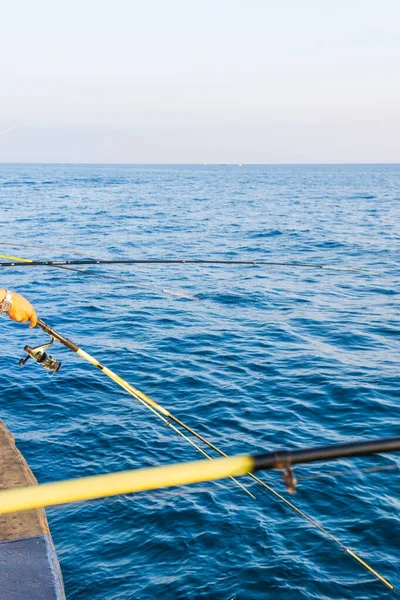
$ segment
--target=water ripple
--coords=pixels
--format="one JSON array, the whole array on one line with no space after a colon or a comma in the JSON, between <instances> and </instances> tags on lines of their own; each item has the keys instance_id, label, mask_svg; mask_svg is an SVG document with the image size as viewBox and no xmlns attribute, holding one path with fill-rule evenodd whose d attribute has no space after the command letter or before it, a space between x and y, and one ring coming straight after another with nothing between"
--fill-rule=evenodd
<instances>
[{"instance_id":1,"label":"water ripple","mask_svg":"<svg viewBox=\"0 0 400 600\"><path fill-rule=\"evenodd\" d=\"M323 264L361 268L370 273L322 272L289 267L114 266L102 272L124 277L125 284L53 269L3 271L3 286L16 288L35 301L40 316L230 454L399 435L398 357L399 353L399 166L207 166L137 166L1 165L0 174L2 239L43 245L41 249L4 251L39 259L73 257L74 253L106 258L145 257L234 258ZM255 503L230 480L49 509L49 520L61 563L69 600L236 599L366 599L390 597L384 587L320 533L250 481L242 480L258 498ZM23 370L16 367L25 344L40 344L44 335L4 320L0 383L2 414L40 482L199 458L196 451L104 376L60 346L53 350L64 366L54 378L29 362ZM370 473L358 469L378 464L400 464L396 456L343 462L333 466L348 473L301 481L305 476L332 471L332 464L298 468L300 487L294 501L399 587L399 481L389 469ZM262 477L285 496L281 476L275 472ZM201 298L196 302L162 292L166 289ZM66 249L46 252L46 246Z\"/></svg>"}]
</instances>

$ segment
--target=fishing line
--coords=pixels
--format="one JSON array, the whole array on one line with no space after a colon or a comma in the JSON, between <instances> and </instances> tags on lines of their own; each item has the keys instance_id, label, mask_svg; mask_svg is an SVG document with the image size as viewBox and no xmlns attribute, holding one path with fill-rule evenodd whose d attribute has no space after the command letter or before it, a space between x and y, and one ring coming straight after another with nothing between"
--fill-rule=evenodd
<instances>
[{"instance_id":1,"label":"fishing line","mask_svg":"<svg viewBox=\"0 0 400 600\"><path fill-rule=\"evenodd\" d=\"M77 269L59 265L57 268L76 272L87 275L95 276L96 277L105 278L117 281L124 283L126 282L126 280L119 277L94 272L89 270L85 270Z\"/></svg>"},{"instance_id":2,"label":"fishing line","mask_svg":"<svg viewBox=\"0 0 400 600\"><path fill-rule=\"evenodd\" d=\"M277 499L289 506L292 510L305 519L322 533L334 542L346 552L352 556L355 560L391 589L394 589L392 585L357 555L347 547L335 536L329 532L315 520L295 505L258 477L252 473L248 473L249 477L256 481L268 491ZM201 436L196 432L177 419L173 419L181 424L184 428L217 452L221 456L226 458L229 456L213 444Z\"/></svg>"},{"instance_id":3,"label":"fishing line","mask_svg":"<svg viewBox=\"0 0 400 600\"><path fill-rule=\"evenodd\" d=\"M129 393L134 396L137 401L147 408L156 416L163 421L166 426L170 428L183 438L202 454L210 460L214 459L198 445L170 422L170 416L167 418L144 400L138 395L132 393L133 387L127 382L111 371L109 372L114 374L120 380L119 385ZM256 499L254 495L249 490L233 477L230 477L233 481L254 499ZM101 369L104 373L105 366ZM97 366L101 365L99 364L94 366Z\"/></svg>"}]
</instances>

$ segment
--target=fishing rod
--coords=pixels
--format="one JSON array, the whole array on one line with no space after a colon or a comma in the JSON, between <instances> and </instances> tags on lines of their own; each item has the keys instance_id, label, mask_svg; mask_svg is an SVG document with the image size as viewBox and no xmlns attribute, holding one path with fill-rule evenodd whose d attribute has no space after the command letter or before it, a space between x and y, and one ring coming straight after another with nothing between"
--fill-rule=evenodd
<instances>
[{"instance_id":1,"label":"fishing rod","mask_svg":"<svg viewBox=\"0 0 400 600\"><path fill-rule=\"evenodd\" d=\"M353 458L400 451L400 437L391 438L291 450L281 450L259 454L242 455L225 458L218 458L212 461L193 461L158 467L153 467L99 475L0 491L0 514L51 506L72 502L108 497L115 495L145 491L216 480L265 470L280 469L297 464L307 464L311 462L323 462L345 458Z\"/></svg>"},{"instance_id":2,"label":"fishing rod","mask_svg":"<svg viewBox=\"0 0 400 600\"><path fill-rule=\"evenodd\" d=\"M69 267L60 265L51 265L57 268L77 272L79 273L92 275L98 277L116 280L121 282L125 282L125 280L119 277L101 274L88 270L83 270ZM34 262L33 260L24 258L4 255L0 253L0 258L7 259L20 262L21 263L30 263Z\"/></svg>"},{"instance_id":3,"label":"fishing rod","mask_svg":"<svg viewBox=\"0 0 400 600\"><path fill-rule=\"evenodd\" d=\"M51 265L56 268L76 272L87 275L119 281L125 283L126 279L119 277L108 275L102 273L98 273L90 270L85 270L73 268L61 265ZM156 290L149 286L141 285L136 287L152 290L153 292L167 294L195 301L200 299L185 293L172 290L168 289ZM9 256L0 254L0 258L2 258L20 262L23 263L30 263L35 262L31 259L28 259L20 257ZM30 245L26 247L32 247L37 248L37 246L32 246Z\"/></svg>"},{"instance_id":4,"label":"fishing rod","mask_svg":"<svg viewBox=\"0 0 400 600\"><path fill-rule=\"evenodd\" d=\"M20 361L20 365L24 365L30 357L47 369L54 373L58 371L61 365L52 357L47 355L45 351L53 342L57 341L100 370L159 418L167 425L210 460L215 460L186 434L190 434L220 455L227 459L227 454L203 436L176 417L167 409L159 404L137 389L85 351L72 341L66 338L40 319L38 319L38 326L49 335L52 341L48 344L33 349L26 345L24 349L28 356ZM247 475L257 482L277 499L285 504L316 528L324 535L329 538L384 584L392 590L392 585L369 565L311 517L305 513L253 473L251 468L241 474ZM285 482L290 492L295 493L296 481L293 475L291 465L286 460L285 471ZM240 487L255 499L252 493L232 476L231 476ZM186 431L184 434L179 427Z\"/></svg>"},{"instance_id":5,"label":"fishing rod","mask_svg":"<svg viewBox=\"0 0 400 600\"><path fill-rule=\"evenodd\" d=\"M237 264L248 265L250 266L256 264L292 266L300 266L312 268L333 270L340 270L372 274L371 272L359 269L336 267L324 265L320 265L297 263L283 263L252 261L226 261L220 262L211 261L202 263L203 264ZM10 242L2 241L1 240L0 245L17 248L31 248L43 250L58 251L65 252L65 248L57 247L52 247L28 244L15 244ZM74 254L84 257L98 264L103 264L99 258L91 258L81 252L74 251ZM179 259L179 264L188 263L188 260L184 259ZM0 254L0 258L6 258L6 257ZM157 260L158 264L162 260ZM8 257L11 259L14 257ZM22 260L17 258L16 260Z\"/></svg>"},{"instance_id":6,"label":"fishing rod","mask_svg":"<svg viewBox=\"0 0 400 600\"><path fill-rule=\"evenodd\" d=\"M104 260L93 259L87 260L83 259L81 260L32 261L22 262L0 262L0 267L10 268L15 267L58 267L61 265L113 265L117 264L124 265L157 265L161 264L168 265L184 265L207 266L283 266L306 268L335 271L370 274L378 274L360 269L308 263L285 262L257 260L250 261L240 260L194 259L126 259Z\"/></svg>"},{"instance_id":7,"label":"fishing rod","mask_svg":"<svg viewBox=\"0 0 400 600\"><path fill-rule=\"evenodd\" d=\"M22 367L31 358L46 369L54 374L58 372L62 363L58 361L53 357L48 355L46 351L56 340L85 359L93 365L99 368L107 375L122 387L137 400L148 408L170 428L208 459L212 461L212 457L208 453L170 422L174 418L171 414L149 398L136 389L108 368L103 366L99 362L77 346L72 342L62 336L39 319L37 325L43 329L51 338L51 342L32 348L26 345L24 349L27 355L17 363ZM254 499L256 499L252 492L237 480L232 478L238 486Z\"/></svg>"}]
</instances>

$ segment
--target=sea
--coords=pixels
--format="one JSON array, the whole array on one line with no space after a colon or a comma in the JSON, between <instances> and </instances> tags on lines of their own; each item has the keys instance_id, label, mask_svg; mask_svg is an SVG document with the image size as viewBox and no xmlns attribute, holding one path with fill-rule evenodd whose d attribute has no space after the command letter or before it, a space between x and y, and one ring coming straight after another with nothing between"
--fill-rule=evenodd
<instances>
[{"instance_id":1,"label":"sea","mask_svg":"<svg viewBox=\"0 0 400 600\"><path fill-rule=\"evenodd\" d=\"M399 389L400 165L131 165L1 164L0 169L0 253L28 259L206 259L280 262L292 265L232 265L152 264L81 267L85 273L46 267L2 268L1 285L26 295L41 318L230 455L292 449L392 437L400 434ZM256 496L254 500L230 479L48 508L47 515L61 565L68 600L232 600L371 599L392 597L393 592L338 545L272 493L245 476L239 480ZM56 342L48 352L63 364L55 376L30 361L19 367L25 345L37 346L49 340L43 331L1 317L0 418L6 423L40 483L200 459L203 455L103 374ZM289 496L280 471L259 474L268 485L319 524L400 589L399 455L390 454L295 467L297 493ZM340 270L322 270L319 265L333 266Z\"/></svg>"}]
</instances>

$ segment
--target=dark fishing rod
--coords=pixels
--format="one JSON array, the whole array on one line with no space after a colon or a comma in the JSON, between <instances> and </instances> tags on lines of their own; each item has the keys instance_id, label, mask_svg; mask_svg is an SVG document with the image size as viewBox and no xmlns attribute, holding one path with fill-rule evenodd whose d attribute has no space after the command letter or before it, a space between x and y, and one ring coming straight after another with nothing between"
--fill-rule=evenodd
<instances>
[{"instance_id":1,"label":"dark fishing rod","mask_svg":"<svg viewBox=\"0 0 400 600\"><path fill-rule=\"evenodd\" d=\"M52 265L56 268L76 272L83 274L90 275L97 277L105 278L114 280L122 282L125 282L125 280L119 277L112 276L94 272L89 270L83 270L75 268L65 266L61 265ZM33 263L32 259L28 259L20 257L10 256L0 254L0 258L5 258L10 259L14 261L18 261L18 263L26 264Z\"/></svg>"},{"instance_id":2,"label":"dark fishing rod","mask_svg":"<svg viewBox=\"0 0 400 600\"><path fill-rule=\"evenodd\" d=\"M227 454L207 439L172 414L168 409L154 401L85 351L74 342L66 338L43 321L39 319L37 325L50 336L53 341L57 341L90 363L111 379L147 408L165 424L188 442L210 460L215 463L215 458L210 455L187 435L190 434L220 455L228 459ZM331 540L390 589L394 589L392 585L359 556L312 518L262 480L251 472L255 469L250 467L241 474L246 474L261 485L277 499L285 504L293 511L306 520L314 527ZM317 459L317 454L312 455L310 450L299 455L295 451L290 454L275 453L264 455L258 459L260 462L258 468L283 468L285 472L285 482L290 492L294 494L296 483L292 470L292 464L299 462L300 458L309 462ZM52 357L48 355L45 351L52 343L35 348L25 347L28 358L22 359L19 364L24 364L30 357L50 371L57 372L61 365ZM253 494L234 477L234 472L228 475L249 495L255 498ZM338 457L334 455L336 451L331 451L331 458Z\"/></svg>"},{"instance_id":3,"label":"dark fishing rod","mask_svg":"<svg viewBox=\"0 0 400 600\"><path fill-rule=\"evenodd\" d=\"M56 268L81 273L79 274L87 275L119 281L124 283L127 281L122 278L95 272L91 270L84 270L57 264L52 267ZM167 294L191 300L199 300L199 298L177 291L166 289L158 290L142 284L136 287L150 290L157 293ZM0 258L5 258L22 263L26 263L28 264L33 262L33 260L20 257L8 256L0 254ZM24 246L36 248L38 246L25 245ZM98 259L90 259L94 261Z\"/></svg>"},{"instance_id":4,"label":"dark fishing rod","mask_svg":"<svg viewBox=\"0 0 400 600\"><path fill-rule=\"evenodd\" d=\"M322 462L346 458L352 458L377 454L380 453L388 453L400 451L400 437L392 437L394 438L379 439L370 441L345 443L304 449L276 451L254 456L254 470L283 469L298 464L307 464L313 462Z\"/></svg>"},{"instance_id":5,"label":"dark fishing rod","mask_svg":"<svg viewBox=\"0 0 400 600\"><path fill-rule=\"evenodd\" d=\"M89 265L93 266L100 265L169 265L220 266L284 266L336 271L370 274L378 274L360 269L308 263L256 260L251 261L239 260L193 259L132 259L110 260L67 260L45 261L13 262L0 262L0 267L10 268L15 267L58 267L61 265Z\"/></svg>"}]
</instances>

